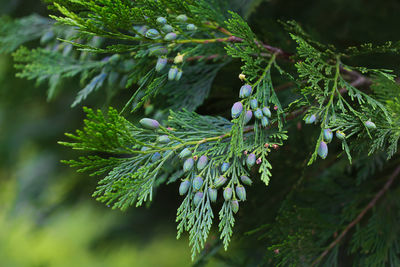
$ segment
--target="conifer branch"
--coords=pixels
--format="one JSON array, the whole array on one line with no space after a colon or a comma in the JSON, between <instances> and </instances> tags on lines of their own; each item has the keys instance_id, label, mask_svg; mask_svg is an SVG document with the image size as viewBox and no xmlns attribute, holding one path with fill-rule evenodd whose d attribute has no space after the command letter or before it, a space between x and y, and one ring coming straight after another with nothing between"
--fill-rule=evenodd
<instances>
[{"instance_id":1,"label":"conifer branch","mask_svg":"<svg viewBox=\"0 0 400 267\"><path fill-rule=\"evenodd\" d=\"M377 202L388 190L392 184L395 179L397 178L400 173L400 166L398 166L390 176L387 181L381 189L377 193L374 197L367 205L352 222L350 222L337 238L321 253L319 257L312 262L311 266L314 266L318 264L335 246L339 244L341 240L345 237L349 230L359 223L369 210L374 207Z\"/></svg>"}]
</instances>

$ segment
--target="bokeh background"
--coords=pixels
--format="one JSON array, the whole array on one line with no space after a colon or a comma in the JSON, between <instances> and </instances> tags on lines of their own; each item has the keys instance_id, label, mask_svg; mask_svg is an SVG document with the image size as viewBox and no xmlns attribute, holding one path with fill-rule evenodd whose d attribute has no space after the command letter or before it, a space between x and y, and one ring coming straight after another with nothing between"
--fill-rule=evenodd
<instances>
[{"instance_id":1,"label":"bokeh background","mask_svg":"<svg viewBox=\"0 0 400 267\"><path fill-rule=\"evenodd\" d=\"M86 266L191 266L187 236L176 241L175 213L179 203L176 184L162 186L151 205L137 209L132 208L125 212L113 210L94 200L91 196L98 180L85 174L78 174L73 170L61 164L60 160L76 157L77 153L58 145L56 141L65 140L64 132L71 132L81 126L84 114L80 108L69 108L80 85L72 80L54 101L46 102L46 85L35 86L32 82L16 78L11 55L0 54L0 266ZM396 40L400 34L399 20L400 2L392 0L374 0L370 1L354 0L300 1L296 0L276 1L236 1L243 14L248 15L251 26L263 41L279 43L288 49L293 48L292 43L280 42L288 39L277 20L296 19L322 41L333 43L340 48L370 41L380 43L386 40ZM200 109L200 113L216 114L228 116L229 107L236 95L239 81L231 79L233 70L237 74L240 63L234 62L219 74L210 97ZM0 15L16 18L36 13L46 17L49 12L44 4L37 0L0 0ZM228 253L221 251L207 266L233 266L236 260L227 260L240 256L247 242L252 242L258 238L250 237L238 241L235 237ZM366 61L362 58L357 59L360 64L364 63L371 67L393 68L398 73L399 61L379 54ZM251 212L252 207L259 207L264 200L254 200L238 220L239 228L246 232L257 226ZM93 96L84 105L97 108L104 108L100 101ZM114 100L117 106L127 99L122 96ZM261 244L259 255L266 249L266 245ZM274 177L279 175L279 167L274 171ZM212 232L210 240L218 238ZM27 45L33 47L38 44L33 42Z\"/></svg>"}]
</instances>

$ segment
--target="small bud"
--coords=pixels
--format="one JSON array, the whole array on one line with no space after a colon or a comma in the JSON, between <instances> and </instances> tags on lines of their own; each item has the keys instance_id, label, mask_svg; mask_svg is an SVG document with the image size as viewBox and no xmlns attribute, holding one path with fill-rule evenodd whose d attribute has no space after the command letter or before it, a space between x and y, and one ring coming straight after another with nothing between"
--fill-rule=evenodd
<instances>
[{"instance_id":1,"label":"small bud","mask_svg":"<svg viewBox=\"0 0 400 267\"><path fill-rule=\"evenodd\" d=\"M229 187L228 187L224 189L223 195L225 200L227 201L231 199L233 194L233 192L231 188Z\"/></svg>"},{"instance_id":2,"label":"small bud","mask_svg":"<svg viewBox=\"0 0 400 267\"><path fill-rule=\"evenodd\" d=\"M263 159L259 158L256 160L256 164L258 165L261 164L262 160Z\"/></svg>"},{"instance_id":3,"label":"small bud","mask_svg":"<svg viewBox=\"0 0 400 267\"><path fill-rule=\"evenodd\" d=\"M250 102L250 107L253 109L257 109L258 105L258 103L257 99L251 99Z\"/></svg>"},{"instance_id":4,"label":"small bud","mask_svg":"<svg viewBox=\"0 0 400 267\"><path fill-rule=\"evenodd\" d=\"M159 72L166 66L167 62L167 58L163 57L159 57L161 58L158 58L155 69L158 73Z\"/></svg>"},{"instance_id":5,"label":"small bud","mask_svg":"<svg viewBox=\"0 0 400 267\"><path fill-rule=\"evenodd\" d=\"M197 169L200 170L204 169L206 166L208 162L208 160L207 156L204 155L200 157L197 163Z\"/></svg>"},{"instance_id":6,"label":"small bud","mask_svg":"<svg viewBox=\"0 0 400 267\"><path fill-rule=\"evenodd\" d=\"M197 30L197 27L193 24L188 24L186 28L188 31L193 31Z\"/></svg>"},{"instance_id":7,"label":"small bud","mask_svg":"<svg viewBox=\"0 0 400 267\"><path fill-rule=\"evenodd\" d=\"M162 17L158 17L156 21L158 21L156 22L162 25L166 24L167 21L166 18Z\"/></svg>"},{"instance_id":8,"label":"small bud","mask_svg":"<svg viewBox=\"0 0 400 267\"><path fill-rule=\"evenodd\" d=\"M250 153L252 154L249 154L246 160L246 163L249 169L250 168L253 166L254 166L256 159L256 155L254 153Z\"/></svg>"},{"instance_id":9,"label":"small bud","mask_svg":"<svg viewBox=\"0 0 400 267\"><path fill-rule=\"evenodd\" d=\"M304 119L306 124L311 124L315 122L316 120L316 116L317 115L313 114L308 116Z\"/></svg>"},{"instance_id":10,"label":"small bud","mask_svg":"<svg viewBox=\"0 0 400 267\"><path fill-rule=\"evenodd\" d=\"M241 81L245 80L246 76L242 73L240 75L239 73L239 78Z\"/></svg>"},{"instance_id":11,"label":"small bud","mask_svg":"<svg viewBox=\"0 0 400 267\"><path fill-rule=\"evenodd\" d=\"M217 188L218 188L226 183L227 179L227 178L223 176L218 176L220 177L215 178L214 182L214 186Z\"/></svg>"},{"instance_id":12,"label":"small bud","mask_svg":"<svg viewBox=\"0 0 400 267\"><path fill-rule=\"evenodd\" d=\"M242 86L240 90L239 97L241 98L245 98L251 95L252 91L252 87L250 85L246 84Z\"/></svg>"},{"instance_id":13,"label":"small bud","mask_svg":"<svg viewBox=\"0 0 400 267\"><path fill-rule=\"evenodd\" d=\"M253 114L251 110L249 110L245 113L244 120L244 124L246 125L252 118Z\"/></svg>"},{"instance_id":14,"label":"small bud","mask_svg":"<svg viewBox=\"0 0 400 267\"><path fill-rule=\"evenodd\" d=\"M176 57L174 59L174 63L177 64L181 63L183 62L184 54L182 54L178 53Z\"/></svg>"},{"instance_id":15,"label":"small bud","mask_svg":"<svg viewBox=\"0 0 400 267\"><path fill-rule=\"evenodd\" d=\"M263 107L262 111L264 115L268 117L269 118L270 118L272 114L271 113L270 109L267 107Z\"/></svg>"},{"instance_id":16,"label":"small bud","mask_svg":"<svg viewBox=\"0 0 400 267\"><path fill-rule=\"evenodd\" d=\"M236 194L241 201L245 201L246 199L246 192L245 188L241 185L238 185L236 188Z\"/></svg>"},{"instance_id":17,"label":"small bud","mask_svg":"<svg viewBox=\"0 0 400 267\"><path fill-rule=\"evenodd\" d=\"M159 34L158 30L154 29L150 29L146 32L145 36L150 39L156 39L160 37L160 32Z\"/></svg>"},{"instance_id":18,"label":"small bud","mask_svg":"<svg viewBox=\"0 0 400 267\"><path fill-rule=\"evenodd\" d=\"M263 127L267 127L269 125L269 121L267 117L263 116L261 120L261 124Z\"/></svg>"},{"instance_id":19,"label":"small bud","mask_svg":"<svg viewBox=\"0 0 400 267\"><path fill-rule=\"evenodd\" d=\"M183 171L186 172L187 172L193 169L194 164L194 160L192 158L188 158L184 163L183 167Z\"/></svg>"},{"instance_id":20,"label":"small bud","mask_svg":"<svg viewBox=\"0 0 400 267\"><path fill-rule=\"evenodd\" d=\"M172 41L176 39L177 38L177 34L173 32L171 32L169 33L164 36L164 40L168 41Z\"/></svg>"},{"instance_id":21,"label":"small bud","mask_svg":"<svg viewBox=\"0 0 400 267\"><path fill-rule=\"evenodd\" d=\"M373 124L373 122L369 120L364 123L367 128L370 129L376 129L376 126L374 122Z\"/></svg>"},{"instance_id":22,"label":"small bud","mask_svg":"<svg viewBox=\"0 0 400 267\"><path fill-rule=\"evenodd\" d=\"M198 206L203 198L203 192L198 192L194 195L193 202L195 206Z\"/></svg>"},{"instance_id":23,"label":"small bud","mask_svg":"<svg viewBox=\"0 0 400 267\"><path fill-rule=\"evenodd\" d=\"M191 153L190 149L186 148L182 150L179 155L179 158L183 159L191 156L192 155L192 151Z\"/></svg>"},{"instance_id":24,"label":"small bud","mask_svg":"<svg viewBox=\"0 0 400 267\"><path fill-rule=\"evenodd\" d=\"M143 127L147 129L154 130L158 129L160 125L159 125L158 121L152 119L146 118L144 118L139 121L139 122Z\"/></svg>"},{"instance_id":25,"label":"small bud","mask_svg":"<svg viewBox=\"0 0 400 267\"><path fill-rule=\"evenodd\" d=\"M181 22L186 22L188 18L187 17L186 15L182 14L180 16L179 14L176 18L176 20L180 21Z\"/></svg>"},{"instance_id":26,"label":"small bud","mask_svg":"<svg viewBox=\"0 0 400 267\"><path fill-rule=\"evenodd\" d=\"M252 186L250 185L252 185L252 181L249 177L245 176L241 176L240 178L242 182L246 185Z\"/></svg>"},{"instance_id":27,"label":"small bud","mask_svg":"<svg viewBox=\"0 0 400 267\"><path fill-rule=\"evenodd\" d=\"M186 181L182 181L179 188L179 193L181 196L186 194L187 193L189 189L191 184L189 180L184 180Z\"/></svg>"},{"instance_id":28,"label":"small bud","mask_svg":"<svg viewBox=\"0 0 400 267\"><path fill-rule=\"evenodd\" d=\"M257 119L261 119L263 117L263 113L262 113L261 109L257 108L255 112L254 111L254 115Z\"/></svg>"},{"instance_id":29,"label":"small bud","mask_svg":"<svg viewBox=\"0 0 400 267\"><path fill-rule=\"evenodd\" d=\"M237 213L239 209L239 204L237 200L233 200L230 202L232 210L234 213Z\"/></svg>"},{"instance_id":30,"label":"small bud","mask_svg":"<svg viewBox=\"0 0 400 267\"><path fill-rule=\"evenodd\" d=\"M217 198L217 189L213 188L208 188L208 191L209 197L211 201L212 202L216 202Z\"/></svg>"},{"instance_id":31,"label":"small bud","mask_svg":"<svg viewBox=\"0 0 400 267\"><path fill-rule=\"evenodd\" d=\"M274 108L275 112L276 111L278 110L278 106L275 105Z\"/></svg>"},{"instance_id":32,"label":"small bud","mask_svg":"<svg viewBox=\"0 0 400 267\"><path fill-rule=\"evenodd\" d=\"M323 138L325 142L330 143L332 141L333 135L332 130L330 129L324 129L323 134Z\"/></svg>"},{"instance_id":33,"label":"small bud","mask_svg":"<svg viewBox=\"0 0 400 267\"><path fill-rule=\"evenodd\" d=\"M198 176L194 178L193 181L193 189L196 191L200 190L203 184L203 180L202 177Z\"/></svg>"},{"instance_id":34,"label":"small bud","mask_svg":"<svg viewBox=\"0 0 400 267\"><path fill-rule=\"evenodd\" d=\"M171 25L167 24L166 24L162 27L162 31L165 33L171 33L173 31L173 27Z\"/></svg>"},{"instance_id":35,"label":"small bud","mask_svg":"<svg viewBox=\"0 0 400 267\"><path fill-rule=\"evenodd\" d=\"M192 157L194 158L193 159L196 161L198 158L198 156L196 155Z\"/></svg>"},{"instance_id":36,"label":"small bud","mask_svg":"<svg viewBox=\"0 0 400 267\"><path fill-rule=\"evenodd\" d=\"M238 118L243 110L243 106L241 102L237 102L232 106L231 113L233 119L234 119Z\"/></svg>"},{"instance_id":37,"label":"small bud","mask_svg":"<svg viewBox=\"0 0 400 267\"><path fill-rule=\"evenodd\" d=\"M178 68L176 66L172 66L174 67L171 67L168 73L168 78L170 81L175 80L176 77L178 72Z\"/></svg>"},{"instance_id":38,"label":"small bud","mask_svg":"<svg viewBox=\"0 0 400 267\"><path fill-rule=\"evenodd\" d=\"M274 150L275 148L275 150L279 148L278 144L273 144L272 146Z\"/></svg>"},{"instance_id":39,"label":"small bud","mask_svg":"<svg viewBox=\"0 0 400 267\"><path fill-rule=\"evenodd\" d=\"M242 153L245 155L249 154L248 153L248 151L246 150Z\"/></svg>"},{"instance_id":40,"label":"small bud","mask_svg":"<svg viewBox=\"0 0 400 267\"><path fill-rule=\"evenodd\" d=\"M151 158L151 162L155 162L161 158L161 154L158 152L157 152L153 154Z\"/></svg>"},{"instance_id":41,"label":"small bud","mask_svg":"<svg viewBox=\"0 0 400 267\"><path fill-rule=\"evenodd\" d=\"M180 80L183 74L183 71L179 69L176 75L175 80L178 81Z\"/></svg>"},{"instance_id":42,"label":"small bud","mask_svg":"<svg viewBox=\"0 0 400 267\"><path fill-rule=\"evenodd\" d=\"M319 156L323 159L325 159L326 158L328 153L328 149L327 144L323 141L321 141L317 152Z\"/></svg>"},{"instance_id":43,"label":"small bud","mask_svg":"<svg viewBox=\"0 0 400 267\"><path fill-rule=\"evenodd\" d=\"M223 163L221 166L221 172L224 173L229 169L230 165L229 163Z\"/></svg>"},{"instance_id":44,"label":"small bud","mask_svg":"<svg viewBox=\"0 0 400 267\"><path fill-rule=\"evenodd\" d=\"M158 137L157 140L158 143L169 143L170 141L170 139L168 135L162 135Z\"/></svg>"},{"instance_id":45,"label":"small bud","mask_svg":"<svg viewBox=\"0 0 400 267\"><path fill-rule=\"evenodd\" d=\"M344 140L346 136L347 135L343 132L338 130L336 132L336 137L341 140Z\"/></svg>"}]
</instances>

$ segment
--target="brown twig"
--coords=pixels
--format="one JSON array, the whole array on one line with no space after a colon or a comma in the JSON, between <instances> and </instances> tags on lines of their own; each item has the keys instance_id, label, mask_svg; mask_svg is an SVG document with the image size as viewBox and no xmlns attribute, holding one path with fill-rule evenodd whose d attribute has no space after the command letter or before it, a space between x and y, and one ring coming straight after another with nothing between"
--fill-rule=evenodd
<instances>
[{"instance_id":1,"label":"brown twig","mask_svg":"<svg viewBox=\"0 0 400 267\"><path fill-rule=\"evenodd\" d=\"M392 184L395 179L400 173L400 166L398 166L390 176L389 178L382 188L374 197L368 204L352 222L346 226L346 227L341 233L321 254L317 259L312 262L311 266L314 266L320 262L329 252L332 249L342 240L351 228L352 228L361 221L361 220L370 209L375 206L376 202L386 193Z\"/></svg>"}]
</instances>

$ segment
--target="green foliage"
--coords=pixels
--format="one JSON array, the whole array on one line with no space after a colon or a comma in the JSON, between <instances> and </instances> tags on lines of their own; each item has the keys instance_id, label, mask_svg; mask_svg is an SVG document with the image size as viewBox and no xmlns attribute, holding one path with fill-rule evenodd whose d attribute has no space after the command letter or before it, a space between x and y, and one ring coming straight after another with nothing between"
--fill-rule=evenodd
<instances>
[{"instance_id":1,"label":"green foliage","mask_svg":"<svg viewBox=\"0 0 400 267\"><path fill-rule=\"evenodd\" d=\"M157 188L164 183L188 182L192 185L196 178L197 184L180 191L183 199L177 211L178 238L187 231L193 259L205 248L215 217L219 219L218 227L222 245L226 250L232 238L234 223L245 218L235 216L247 211L241 176L250 176L260 195L274 183L272 168L283 164L294 169L267 203L276 209L276 219L260 228L263 237L268 243L271 266L309 266L312 262L333 266L339 265L341 243L329 248L325 256L319 257L334 236L352 222L381 181L370 179L385 165L389 169L398 164L397 147L400 136L400 88L391 70L374 68L357 62L357 56L368 53L398 53L397 42L381 46L363 45L358 48L337 48L319 41L294 21L283 22L287 35L281 42L293 44L291 53L263 42L265 38L256 34L242 16L229 10L229 1L198 1L58 0L49 2L58 15L50 15L58 24L44 23L44 29L28 39L14 40L10 28L28 32L34 30L27 19L6 23L5 42L12 51L25 42L41 38L43 47L30 50L21 46L14 54L20 77L49 83L49 98L53 98L68 78L76 77L82 87L71 106L75 106L87 100L96 91L103 90L107 93L106 106L116 96L129 95L123 102L121 111L110 107L105 111L83 108L87 114L83 129L66 136L73 140L59 143L88 154L77 159L62 161L69 165L102 177L93 196L107 205L124 210L133 205L140 206L152 200ZM370 218L368 224L359 226L346 245L354 263L364 266L382 266L389 261L397 265L397 239L390 240L390 231L382 231L382 224L394 225L397 217L383 218L377 209ZM251 92L229 98L234 104L231 121L219 116L200 115L207 108L209 93L220 80L218 75L227 68L231 77L238 77ZM127 110L140 115L143 109L146 115L158 119L161 125L137 125L121 115ZM336 138L328 138L323 134L326 130L340 133ZM58 39L46 38L46 33L56 29ZM344 160L338 159L343 150L353 168ZM191 151L190 156L178 157L185 148ZM160 58L166 62L165 66L154 68ZM228 69L232 65L238 69L240 64L241 74ZM302 134L302 121L300 117L310 126L303 127L307 134ZM213 190L217 190L218 200L213 204ZM222 163L230 163L227 170L221 170ZM279 161L273 161L277 154L283 154ZM215 216L215 207L220 207L219 216ZM226 181L222 187L217 184L219 180ZM221 195L231 189L232 195ZM220 109L229 111L230 104ZM167 109L170 115L166 118L163 114ZM167 35L172 29L175 38ZM199 159L207 161L202 167ZM164 21L171 29L166 31ZM317 161L318 155L326 161Z\"/></svg>"}]
</instances>

